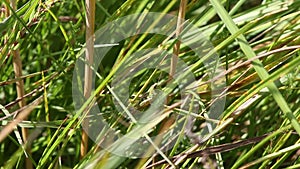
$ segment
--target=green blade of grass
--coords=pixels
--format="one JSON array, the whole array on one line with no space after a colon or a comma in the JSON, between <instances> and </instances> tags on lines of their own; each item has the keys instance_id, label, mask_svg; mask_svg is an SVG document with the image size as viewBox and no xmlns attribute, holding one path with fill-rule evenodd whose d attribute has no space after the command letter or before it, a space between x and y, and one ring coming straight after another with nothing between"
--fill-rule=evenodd
<instances>
[{"instance_id":1,"label":"green blade of grass","mask_svg":"<svg viewBox=\"0 0 300 169\"><path fill-rule=\"evenodd\" d=\"M12 26L12 25L14 22L15 16L11 15L2 22L0 24L0 33L2 33L7 30L7 28L13 27ZM32 3L28 2L27 3L23 5L20 9L19 9L14 13L18 16L20 16L25 13L27 9L30 5ZM4 3L7 1L3 0Z\"/></svg>"},{"instance_id":2,"label":"green blade of grass","mask_svg":"<svg viewBox=\"0 0 300 169\"><path fill-rule=\"evenodd\" d=\"M297 132L300 136L300 126L297 120L293 114L287 103L274 83L270 83L267 87L272 94L279 107L290 121L293 127ZM239 29L234 22L228 13L222 5L218 0L210 0L210 1L214 7L220 17L232 35L239 31ZM237 39L240 46L245 55L250 59L256 56L255 52L253 50L250 46L243 34L240 34ZM268 78L269 77L269 73L265 70L263 65L260 60L257 59L252 62L252 66L253 65L255 70L261 79L264 80Z\"/></svg>"},{"instance_id":3,"label":"green blade of grass","mask_svg":"<svg viewBox=\"0 0 300 169\"><path fill-rule=\"evenodd\" d=\"M263 162L263 161L275 158L288 152L300 149L300 144L298 140L298 143L294 145L288 147L280 150L277 152L275 152L260 158L256 160L241 167L239 168L241 169L245 169L250 167L256 164Z\"/></svg>"},{"instance_id":4,"label":"green blade of grass","mask_svg":"<svg viewBox=\"0 0 300 169\"><path fill-rule=\"evenodd\" d=\"M232 121L237 117L234 117L238 115L235 115L231 117L235 111L236 110L244 103L252 97L262 89L268 86L268 84L274 81L285 74L289 72L299 65L300 63L300 57L298 56L297 58L293 60L288 64L282 67L270 75L267 79L263 80L256 85L251 88L233 103L227 109L224 113L223 122L203 139L204 143L206 141L214 135L219 132L227 126L232 123Z\"/></svg>"}]
</instances>

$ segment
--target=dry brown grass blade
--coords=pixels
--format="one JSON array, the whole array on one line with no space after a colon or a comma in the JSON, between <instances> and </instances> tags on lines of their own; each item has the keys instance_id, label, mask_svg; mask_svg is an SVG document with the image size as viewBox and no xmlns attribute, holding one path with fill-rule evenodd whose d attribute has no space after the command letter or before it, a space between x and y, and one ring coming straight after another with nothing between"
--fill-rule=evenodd
<instances>
[{"instance_id":1,"label":"dry brown grass blade","mask_svg":"<svg viewBox=\"0 0 300 169\"><path fill-rule=\"evenodd\" d=\"M211 79L205 82L198 85L196 86L198 87L211 83L230 73L239 68L248 66L256 59L260 59L264 57L266 57L270 55L286 51L290 51L291 50L294 52L298 51L300 49L300 45L296 45L294 46L290 46L284 47L270 51L265 53L260 54L252 58L238 64L234 65L227 70ZM234 89L236 89L243 85L243 83L250 81L256 78L258 78L256 73L254 73L245 78L237 83L237 85L232 85L229 87L233 90ZM268 70L270 70L271 69L273 65L269 66L264 67ZM275 63L279 63L282 61L280 60ZM200 93L200 94L204 94L205 92ZM206 93L210 93L210 90L209 92Z\"/></svg>"},{"instance_id":2,"label":"dry brown grass blade","mask_svg":"<svg viewBox=\"0 0 300 169\"><path fill-rule=\"evenodd\" d=\"M187 0L181 0L179 10L177 23L176 34L177 39L180 35L182 31L183 27L183 23L185 16L186 8L187 4ZM180 47L181 43L179 39L174 46L173 49L173 53L171 62L170 71L169 80L171 80L175 73L176 69L177 62L178 60L178 56L180 52Z\"/></svg>"},{"instance_id":3,"label":"dry brown grass blade","mask_svg":"<svg viewBox=\"0 0 300 169\"><path fill-rule=\"evenodd\" d=\"M19 51L18 49L14 51L12 51L13 57L13 64L15 75L16 78L20 78L22 75L22 64ZM18 98L23 98L25 94L24 87L24 83L22 79L21 79L17 81L16 82L16 86ZM24 143L26 143L28 139L28 129L24 128L22 128L22 136ZM33 166L31 160L28 158L27 157L25 161L26 165L26 169L33 169ZM21 108L27 105L26 104L25 99L21 99L18 103L20 108ZM31 147L29 146L27 146L26 150L28 154L31 154ZM26 120L26 116L27 117L26 115L22 120ZM15 119L18 120L20 119Z\"/></svg>"},{"instance_id":4,"label":"dry brown grass blade","mask_svg":"<svg viewBox=\"0 0 300 169\"><path fill-rule=\"evenodd\" d=\"M19 123L23 121L32 111L32 110L42 102L43 98L43 96L41 96L38 98L30 104L22 108L20 112L16 111L18 112L16 118L2 129L0 132L0 142L2 142L14 129L18 124Z\"/></svg>"},{"instance_id":5,"label":"dry brown grass blade","mask_svg":"<svg viewBox=\"0 0 300 169\"><path fill-rule=\"evenodd\" d=\"M85 98L89 98L91 96L92 80L92 70L90 66L93 64L94 46L94 31L95 11L95 0L86 0L86 60L87 64L85 65L84 90L84 94ZM88 119L83 120L83 127L81 143L81 158L84 157L87 152L88 148L88 130L87 132L88 124Z\"/></svg>"},{"instance_id":6,"label":"dry brown grass blade","mask_svg":"<svg viewBox=\"0 0 300 169\"><path fill-rule=\"evenodd\" d=\"M180 44L182 43L178 40L176 44L174 45L173 49L173 53L170 66L170 70L169 75L168 82L171 82L172 79L175 74L176 70L177 60L178 62L178 57L180 50ZM183 27L183 23L185 15L187 3L187 0L181 0L179 10L177 23L176 30L176 35L177 39L179 37L181 32L182 32ZM166 129L170 127L170 125L174 123L174 117L170 117L169 119L165 119L162 123L163 124L161 130L158 132L161 133L165 131L165 129ZM171 96L168 96L166 102L167 105Z\"/></svg>"},{"instance_id":7,"label":"dry brown grass blade","mask_svg":"<svg viewBox=\"0 0 300 169\"><path fill-rule=\"evenodd\" d=\"M174 46L173 49L173 54L171 59L170 70L168 79L168 83L171 82L172 79L176 72L176 67L178 59L178 56L180 52L180 45L181 43L179 39ZM185 16L186 8L187 4L187 0L181 0L179 8L177 23L176 28L176 37L177 39L180 35L183 29L183 23ZM162 124L162 126L160 130L159 129L159 133L162 133L167 129L174 123L175 119L172 115L170 118L166 119L165 119L161 122ZM171 96L168 96L166 100L166 104L168 104ZM155 143L159 142L158 140L154 140ZM174 165L173 163L172 165Z\"/></svg>"},{"instance_id":8,"label":"dry brown grass blade","mask_svg":"<svg viewBox=\"0 0 300 169\"><path fill-rule=\"evenodd\" d=\"M15 129L20 122L24 121L33 110L33 109L41 103L43 99L43 96L41 96L38 98L30 104L21 108L20 107L21 111L15 111L18 112L16 118L15 118L7 125L0 131L0 143ZM26 135L26 142L24 138L24 143L26 149L26 153L30 156L31 152L30 145L29 141L30 143L34 137L35 136L31 135L31 139L29 138L28 140L28 135ZM33 166L31 161L30 158L26 158L25 161L26 169L33 169ZM14 112L13 114L15 114ZM23 127L22 129L24 129ZM24 135L22 136L24 137Z\"/></svg>"},{"instance_id":9,"label":"dry brown grass blade","mask_svg":"<svg viewBox=\"0 0 300 169\"><path fill-rule=\"evenodd\" d=\"M22 76L22 64L19 52L19 50L14 50L16 51L12 51L13 57L13 65L16 79ZM18 98L23 98L25 94L24 89L24 83L22 79L16 81L16 85L17 93ZM28 139L28 129L24 128L22 128L22 136L24 143L26 143ZM26 158L26 168L29 169L33 168L32 165L32 164L29 158ZM21 99L18 103L20 108L21 108L27 105L26 104L25 99ZM27 146L27 150L26 148L27 153L31 154L31 150L30 146ZM24 119L21 120L26 120L27 115Z\"/></svg>"},{"instance_id":10,"label":"dry brown grass blade","mask_svg":"<svg viewBox=\"0 0 300 169\"><path fill-rule=\"evenodd\" d=\"M208 155L216 154L217 153L231 151L231 150L245 146L256 143L262 140L268 136L270 134L266 134L264 135L239 141L232 143L228 143L216 146L208 147L204 149L196 151L185 153L175 156L170 160L174 161L178 159L181 159L181 162L185 160L182 159L194 158L203 156ZM160 165L168 163L164 160L162 160L157 162L156 162L146 167L146 169L150 169L150 168L159 166Z\"/></svg>"},{"instance_id":11,"label":"dry brown grass blade","mask_svg":"<svg viewBox=\"0 0 300 169\"><path fill-rule=\"evenodd\" d=\"M172 82L171 81L176 72L176 66L178 61L178 57L180 52L180 48L181 42L179 39L175 44L173 48L173 54L171 59L169 76L168 78L168 82ZM183 26L185 15L187 3L187 0L181 0L180 3L179 9L177 22L176 29L176 38L180 38L179 37L183 29ZM162 125L163 124L160 130L159 129L159 133L163 133L166 130L174 123L175 119L172 115L171 117L162 121ZM158 137L154 142L156 144L160 142L161 141ZM168 104L170 99L170 96L168 96L166 102L166 104ZM173 168L177 167L170 161L169 162Z\"/></svg>"},{"instance_id":12,"label":"dry brown grass blade","mask_svg":"<svg viewBox=\"0 0 300 169\"><path fill-rule=\"evenodd\" d=\"M19 79L16 83L17 94L18 98L23 98L24 96L25 91L24 90L24 83L22 79L19 78L22 76L22 61L21 61L19 49L16 49L11 52L13 56L13 64L15 76L18 80ZM28 129L24 128L22 128L22 135L23 141L26 145L28 138ZM31 160L28 158L26 158L25 161L26 169L33 169L33 166ZM21 99L18 103L20 108L21 108L27 105L26 104L25 99ZM15 0L11 0L10 3L11 6L13 10L16 10L16 2ZM27 152L30 156L31 154L31 148L29 144L26 149ZM7 18L10 14L10 12L7 7L6 14ZM23 117L25 118L19 119L15 119L18 120L26 120L27 115ZM13 130L14 127L10 128ZM4 138L7 136L4 135L2 136L5 136ZM17 121L16 125L18 123ZM11 124L14 125L14 123ZM8 133L9 134L11 131Z\"/></svg>"}]
</instances>

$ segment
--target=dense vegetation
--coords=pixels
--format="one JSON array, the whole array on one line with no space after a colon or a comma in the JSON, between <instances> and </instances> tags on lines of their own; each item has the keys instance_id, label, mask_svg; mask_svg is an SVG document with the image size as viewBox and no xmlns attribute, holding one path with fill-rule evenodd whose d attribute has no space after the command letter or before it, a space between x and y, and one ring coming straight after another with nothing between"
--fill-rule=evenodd
<instances>
[{"instance_id":1,"label":"dense vegetation","mask_svg":"<svg viewBox=\"0 0 300 169\"><path fill-rule=\"evenodd\" d=\"M300 168L300 97L300 1L296 0L180 0L99 0L95 2L95 18L86 17L87 12L93 14L93 8L85 8L86 3L94 4L94 1L22 0L2 1L0 16L0 75L0 129L0 167L9 168L163 168ZM91 96L85 93L85 81L84 62L95 74ZM90 46L86 37L87 19L95 28L95 46ZM94 62L90 64L85 59L90 48L95 51ZM81 136L86 134L90 136L88 142ZM146 17L150 12L157 12L150 18ZM172 14L162 18L157 14ZM185 20L175 19L171 16L179 16ZM129 20L123 18L130 15ZM146 31L153 28L153 32ZM103 54L103 58L97 56Z\"/></svg>"}]
</instances>

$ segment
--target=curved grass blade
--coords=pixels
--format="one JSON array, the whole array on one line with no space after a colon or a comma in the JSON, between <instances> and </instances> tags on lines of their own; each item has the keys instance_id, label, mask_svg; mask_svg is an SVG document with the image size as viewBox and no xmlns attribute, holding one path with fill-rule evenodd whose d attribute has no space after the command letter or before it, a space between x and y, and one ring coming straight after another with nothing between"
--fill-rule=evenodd
<instances>
[{"instance_id":1,"label":"curved grass blade","mask_svg":"<svg viewBox=\"0 0 300 169\"><path fill-rule=\"evenodd\" d=\"M290 121L292 125L299 135L300 135L300 125L297 120L293 114L286 101L274 83L273 82L267 85L267 86L270 92L273 96L278 105L283 112ZM228 29L231 33L232 34L234 34L239 31L239 29L235 24L233 20L228 13L224 8L221 3L217 0L210 0L210 1L214 7L220 17ZM255 52L253 50L250 46L243 34L242 34L238 36L237 40L243 52L244 52L248 59L250 59L256 56ZM267 79L270 76L268 72L265 70L263 65L261 61L257 59L252 62L253 65L260 78L263 80Z\"/></svg>"}]
</instances>

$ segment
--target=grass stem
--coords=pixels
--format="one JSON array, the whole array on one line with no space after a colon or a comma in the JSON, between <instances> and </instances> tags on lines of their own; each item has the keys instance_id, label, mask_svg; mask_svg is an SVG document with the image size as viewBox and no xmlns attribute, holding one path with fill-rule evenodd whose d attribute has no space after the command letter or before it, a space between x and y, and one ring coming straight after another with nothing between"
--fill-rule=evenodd
<instances>
[{"instance_id":1,"label":"grass stem","mask_svg":"<svg viewBox=\"0 0 300 169\"><path fill-rule=\"evenodd\" d=\"M92 70L90 66L93 64L94 46L94 31L95 11L95 0L86 0L86 60L87 64L85 66L84 88L84 97L88 99L91 95L92 81ZM89 123L87 118L83 122L83 127L81 145L81 158L84 157L87 152L88 148L88 123Z\"/></svg>"}]
</instances>

